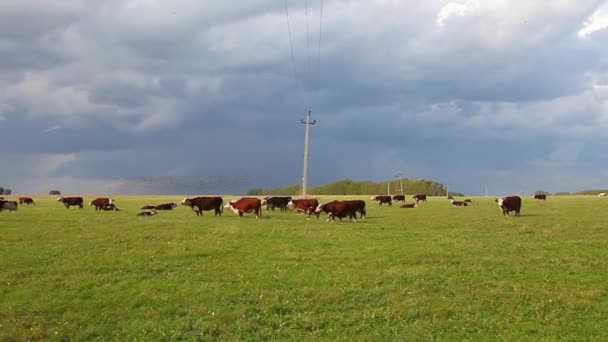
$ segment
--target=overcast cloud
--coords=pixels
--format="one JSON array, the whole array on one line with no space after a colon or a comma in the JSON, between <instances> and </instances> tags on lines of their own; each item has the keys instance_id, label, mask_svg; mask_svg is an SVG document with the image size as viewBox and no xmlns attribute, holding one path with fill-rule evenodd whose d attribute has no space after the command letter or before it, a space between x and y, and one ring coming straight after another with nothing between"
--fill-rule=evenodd
<instances>
[{"instance_id":1,"label":"overcast cloud","mask_svg":"<svg viewBox=\"0 0 608 342\"><path fill-rule=\"evenodd\" d=\"M276 187L301 181L303 126L299 122L310 108L317 123L311 130L310 186L341 178L384 180L403 170L407 177L432 179L469 194L483 194L486 184L493 195L537 191L566 191L608 187L608 139L608 2L591 0L531 1L527 0L385 1L324 0L323 5L322 39L319 51L319 0L301 1L287 1L295 61L294 73L284 2L275 0L222 1L188 0L28 1L4 0L0 4L0 134L5 144L0 153L2 176L0 184L19 192L45 193L55 187L67 192L162 193L238 193L254 187Z\"/></svg>"}]
</instances>

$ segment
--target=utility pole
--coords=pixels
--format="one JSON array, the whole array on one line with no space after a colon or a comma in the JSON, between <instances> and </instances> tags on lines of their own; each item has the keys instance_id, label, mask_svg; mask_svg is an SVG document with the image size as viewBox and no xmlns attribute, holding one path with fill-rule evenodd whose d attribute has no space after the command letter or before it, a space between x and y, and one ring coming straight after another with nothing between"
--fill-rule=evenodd
<instances>
[{"instance_id":1,"label":"utility pole","mask_svg":"<svg viewBox=\"0 0 608 342\"><path fill-rule=\"evenodd\" d=\"M387 182L387 195L391 196L390 195L390 178Z\"/></svg>"},{"instance_id":2,"label":"utility pole","mask_svg":"<svg viewBox=\"0 0 608 342\"><path fill-rule=\"evenodd\" d=\"M316 120L311 121L310 116L311 118L311 111L309 111L306 117L306 120L301 120L301 123L305 125L305 136L304 145L303 166L302 189L302 195L304 198L307 194L307 182L308 166L309 144L309 134L310 126L316 124Z\"/></svg>"},{"instance_id":3,"label":"utility pole","mask_svg":"<svg viewBox=\"0 0 608 342\"><path fill-rule=\"evenodd\" d=\"M446 197L450 198L449 197L449 185L446 185Z\"/></svg>"},{"instance_id":4,"label":"utility pole","mask_svg":"<svg viewBox=\"0 0 608 342\"><path fill-rule=\"evenodd\" d=\"M488 188L486 183L485 192L485 197L488 197Z\"/></svg>"},{"instance_id":5,"label":"utility pole","mask_svg":"<svg viewBox=\"0 0 608 342\"><path fill-rule=\"evenodd\" d=\"M403 172L400 172L394 176L399 178L399 189L395 191L397 193L395 194L399 194L403 195L404 194L403 189L403 185L402 180Z\"/></svg>"}]
</instances>

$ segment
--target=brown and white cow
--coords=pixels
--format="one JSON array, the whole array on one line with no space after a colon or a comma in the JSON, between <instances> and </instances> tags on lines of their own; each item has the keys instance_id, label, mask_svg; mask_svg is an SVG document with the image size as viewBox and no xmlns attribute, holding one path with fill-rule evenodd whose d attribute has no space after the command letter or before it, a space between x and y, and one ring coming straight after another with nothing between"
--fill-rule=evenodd
<instances>
[{"instance_id":1,"label":"brown and white cow","mask_svg":"<svg viewBox=\"0 0 608 342\"><path fill-rule=\"evenodd\" d=\"M65 197L61 196L57 198L57 202L58 201L63 203L65 207L69 209L70 206L77 206L82 209L84 201L82 197Z\"/></svg>"},{"instance_id":2,"label":"brown and white cow","mask_svg":"<svg viewBox=\"0 0 608 342\"><path fill-rule=\"evenodd\" d=\"M425 194L415 194L411 196L416 202L416 203L421 202L419 201L426 202L427 200L427 195Z\"/></svg>"},{"instance_id":3,"label":"brown and white cow","mask_svg":"<svg viewBox=\"0 0 608 342\"><path fill-rule=\"evenodd\" d=\"M377 196L373 196L369 199L376 201L379 205L382 205L384 203L388 203L389 206L393 205L392 204L392 197L389 195L375 195Z\"/></svg>"},{"instance_id":4,"label":"brown and white cow","mask_svg":"<svg viewBox=\"0 0 608 342\"><path fill-rule=\"evenodd\" d=\"M536 194L535 196L534 194L534 199L541 200L546 200L546 194Z\"/></svg>"},{"instance_id":5,"label":"brown and white cow","mask_svg":"<svg viewBox=\"0 0 608 342\"><path fill-rule=\"evenodd\" d=\"M35 204L33 199L30 197L19 197L19 204L25 204L29 205L31 204Z\"/></svg>"},{"instance_id":6,"label":"brown and white cow","mask_svg":"<svg viewBox=\"0 0 608 342\"><path fill-rule=\"evenodd\" d=\"M152 216L157 214L157 212L153 209L145 209L147 210L142 210L135 216Z\"/></svg>"},{"instance_id":7,"label":"brown and white cow","mask_svg":"<svg viewBox=\"0 0 608 342\"><path fill-rule=\"evenodd\" d=\"M292 199L289 203L288 205L293 207L296 212L299 212L308 214L309 219L311 215L315 213L315 209L318 207L319 203L317 199Z\"/></svg>"},{"instance_id":8,"label":"brown and white cow","mask_svg":"<svg viewBox=\"0 0 608 342\"><path fill-rule=\"evenodd\" d=\"M215 211L214 216L221 215L223 212L223 201L222 197L216 196L205 196L201 197L188 198L188 196L182 200L181 205L190 206L193 211L198 215L202 216L202 211L208 211L213 210Z\"/></svg>"},{"instance_id":9,"label":"brown and white cow","mask_svg":"<svg viewBox=\"0 0 608 342\"><path fill-rule=\"evenodd\" d=\"M244 213L254 213L256 219L260 218L262 213L261 206L261 202L258 198L248 197L244 197L237 200L232 200L227 203L224 207L230 209L236 214L242 217Z\"/></svg>"},{"instance_id":10,"label":"brown and white cow","mask_svg":"<svg viewBox=\"0 0 608 342\"><path fill-rule=\"evenodd\" d=\"M506 196L508 197L504 197L495 199L495 200L500 208L501 208L503 215L508 216L511 211L515 212L516 216L520 214L521 206L521 198L518 196Z\"/></svg>"},{"instance_id":11,"label":"brown and white cow","mask_svg":"<svg viewBox=\"0 0 608 342\"><path fill-rule=\"evenodd\" d=\"M0 212L3 211L7 211L16 212L18 208L18 202L16 201L12 201L1 199L0 200Z\"/></svg>"},{"instance_id":12,"label":"brown and white cow","mask_svg":"<svg viewBox=\"0 0 608 342\"><path fill-rule=\"evenodd\" d=\"M405 195L398 194L400 195L393 195L392 200L396 202L405 202Z\"/></svg>"},{"instance_id":13,"label":"brown and white cow","mask_svg":"<svg viewBox=\"0 0 608 342\"><path fill-rule=\"evenodd\" d=\"M471 199L465 199L464 202L467 203L471 203L474 201Z\"/></svg>"},{"instance_id":14,"label":"brown and white cow","mask_svg":"<svg viewBox=\"0 0 608 342\"><path fill-rule=\"evenodd\" d=\"M454 206L468 206L468 203L463 201L456 201L452 199L451 201L451 205Z\"/></svg>"},{"instance_id":15,"label":"brown and white cow","mask_svg":"<svg viewBox=\"0 0 608 342\"><path fill-rule=\"evenodd\" d=\"M405 203L400 206L400 208L415 208L419 205L416 203Z\"/></svg>"},{"instance_id":16,"label":"brown and white cow","mask_svg":"<svg viewBox=\"0 0 608 342\"><path fill-rule=\"evenodd\" d=\"M361 200L349 200L339 201L336 200L320 205L319 204L315 210L315 213L318 219L321 212L328 213L328 220L330 215L331 217L334 210L335 212L335 207L337 202L342 202L348 204L350 208L354 210L354 216L355 220L357 211L360 215L360 218L363 219L366 217L366 205L365 201ZM343 216L337 216L341 220Z\"/></svg>"},{"instance_id":17,"label":"brown and white cow","mask_svg":"<svg viewBox=\"0 0 608 342\"><path fill-rule=\"evenodd\" d=\"M109 206L113 203L113 199L105 197L100 197L93 200L89 203L89 206L94 206L96 211L99 210L104 210L102 209Z\"/></svg>"},{"instance_id":18,"label":"brown and white cow","mask_svg":"<svg viewBox=\"0 0 608 342\"><path fill-rule=\"evenodd\" d=\"M289 204L289 203L292 199L292 197L290 196L266 196L262 201L262 206L266 206L266 211L270 210L274 211L276 209L274 208L278 208L282 211L286 211Z\"/></svg>"},{"instance_id":19,"label":"brown and white cow","mask_svg":"<svg viewBox=\"0 0 608 342\"><path fill-rule=\"evenodd\" d=\"M159 210L172 210L177 207L177 203L173 202L169 202L171 203L165 203L157 205L152 209Z\"/></svg>"},{"instance_id":20,"label":"brown and white cow","mask_svg":"<svg viewBox=\"0 0 608 342\"><path fill-rule=\"evenodd\" d=\"M334 223L337 216L341 221L344 217L348 216L350 220L356 223L356 219L357 205L352 201L341 201L333 200L335 201L328 202L324 204L319 205L315 210L316 213L326 212L328 215L326 222L333 221Z\"/></svg>"}]
</instances>

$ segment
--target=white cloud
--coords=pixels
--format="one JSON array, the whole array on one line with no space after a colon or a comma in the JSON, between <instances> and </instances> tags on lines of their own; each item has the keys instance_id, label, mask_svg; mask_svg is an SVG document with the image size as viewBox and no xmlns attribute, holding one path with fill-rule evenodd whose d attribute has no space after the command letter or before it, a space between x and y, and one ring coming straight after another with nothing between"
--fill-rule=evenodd
<instances>
[{"instance_id":1,"label":"white cloud","mask_svg":"<svg viewBox=\"0 0 608 342\"><path fill-rule=\"evenodd\" d=\"M466 16L473 12L479 8L479 0L468 0L464 3L450 2L441 8L441 9L437 15L435 21L436 25L440 27L444 27L446 22L450 17L455 16Z\"/></svg>"},{"instance_id":2,"label":"white cloud","mask_svg":"<svg viewBox=\"0 0 608 342\"><path fill-rule=\"evenodd\" d=\"M586 19L581 28L578 32L578 38L584 39L590 37L594 33L608 28L608 4L596 10L591 16Z\"/></svg>"}]
</instances>

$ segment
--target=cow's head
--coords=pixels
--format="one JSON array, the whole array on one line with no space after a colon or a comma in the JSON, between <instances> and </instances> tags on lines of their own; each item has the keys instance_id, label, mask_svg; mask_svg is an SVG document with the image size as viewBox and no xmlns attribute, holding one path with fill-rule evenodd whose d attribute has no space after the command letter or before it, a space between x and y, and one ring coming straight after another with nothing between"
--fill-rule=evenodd
<instances>
[{"instance_id":1,"label":"cow's head","mask_svg":"<svg viewBox=\"0 0 608 342\"><path fill-rule=\"evenodd\" d=\"M377 196L372 196L371 195L370 200L376 200Z\"/></svg>"},{"instance_id":2,"label":"cow's head","mask_svg":"<svg viewBox=\"0 0 608 342\"><path fill-rule=\"evenodd\" d=\"M496 201L499 207L502 207L503 206L504 198L499 198L501 199L497 199Z\"/></svg>"},{"instance_id":3,"label":"cow's head","mask_svg":"<svg viewBox=\"0 0 608 342\"><path fill-rule=\"evenodd\" d=\"M316 207L315 212L315 213L319 213L324 210L325 206L324 204L320 204Z\"/></svg>"},{"instance_id":4,"label":"cow's head","mask_svg":"<svg viewBox=\"0 0 608 342\"><path fill-rule=\"evenodd\" d=\"M288 203L288 206L292 207L296 206L295 205L292 199L290 199Z\"/></svg>"},{"instance_id":5,"label":"cow's head","mask_svg":"<svg viewBox=\"0 0 608 342\"><path fill-rule=\"evenodd\" d=\"M89 204L89 206L92 206L94 202L95 201L90 201Z\"/></svg>"},{"instance_id":6,"label":"cow's head","mask_svg":"<svg viewBox=\"0 0 608 342\"><path fill-rule=\"evenodd\" d=\"M171 202L171 206L172 208L176 208L177 207L177 203L175 202Z\"/></svg>"},{"instance_id":7,"label":"cow's head","mask_svg":"<svg viewBox=\"0 0 608 342\"><path fill-rule=\"evenodd\" d=\"M261 204L262 206L267 205L267 201L268 197L264 198L261 202Z\"/></svg>"},{"instance_id":8,"label":"cow's head","mask_svg":"<svg viewBox=\"0 0 608 342\"><path fill-rule=\"evenodd\" d=\"M186 197L181 201L181 205L191 205L191 199L187 197Z\"/></svg>"},{"instance_id":9,"label":"cow's head","mask_svg":"<svg viewBox=\"0 0 608 342\"><path fill-rule=\"evenodd\" d=\"M60 196L57 198L57 201L63 202L64 201L64 197Z\"/></svg>"}]
</instances>

